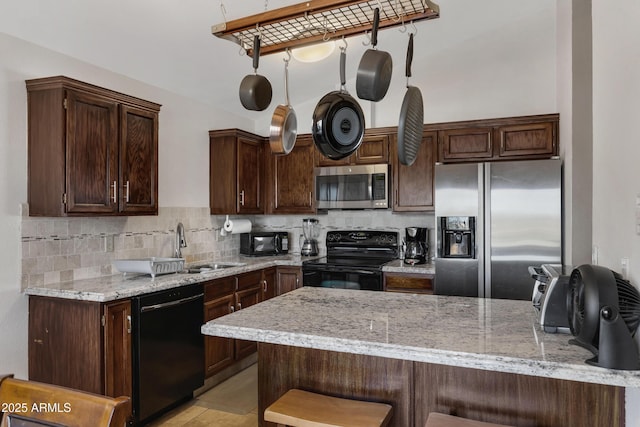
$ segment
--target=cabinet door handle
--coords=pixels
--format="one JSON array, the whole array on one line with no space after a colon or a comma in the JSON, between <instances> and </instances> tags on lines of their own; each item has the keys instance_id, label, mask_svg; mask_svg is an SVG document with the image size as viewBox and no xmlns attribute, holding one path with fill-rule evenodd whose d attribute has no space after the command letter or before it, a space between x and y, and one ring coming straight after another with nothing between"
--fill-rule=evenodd
<instances>
[{"instance_id":1,"label":"cabinet door handle","mask_svg":"<svg viewBox=\"0 0 640 427\"><path fill-rule=\"evenodd\" d=\"M313 196L311 190L309 193L309 202L311 208L313 205Z\"/></svg>"},{"instance_id":2,"label":"cabinet door handle","mask_svg":"<svg viewBox=\"0 0 640 427\"><path fill-rule=\"evenodd\" d=\"M128 204L129 201L130 189L130 185L129 180L127 180L125 186L125 199Z\"/></svg>"},{"instance_id":3,"label":"cabinet door handle","mask_svg":"<svg viewBox=\"0 0 640 427\"><path fill-rule=\"evenodd\" d=\"M266 294L268 288L267 281L268 280L263 280L263 290Z\"/></svg>"},{"instance_id":4,"label":"cabinet door handle","mask_svg":"<svg viewBox=\"0 0 640 427\"><path fill-rule=\"evenodd\" d=\"M299 279L300 278L296 277L296 288L300 287L299 286Z\"/></svg>"},{"instance_id":5,"label":"cabinet door handle","mask_svg":"<svg viewBox=\"0 0 640 427\"><path fill-rule=\"evenodd\" d=\"M244 206L245 202L245 192L243 189L240 193L240 205L243 206Z\"/></svg>"},{"instance_id":6,"label":"cabinet door handle","mask_svg":"<svg viewBox=\"0 0 640 427\"><path fill-rule=\"evenodd\" d=\"M242 309L242 306L240 302L238 302L237 305L237 309L240 310Z\"/></svg>"},{"instance_id":7,"label":"cabinet door handle","mask_svg":"<svg viewBox=\"0 0 640 427\"><path fill-rule=\"evenodd\" d=\"M113 193L113 198L112 196L113 203L117 203L117 182L115 181L114 180L112 185Z\"/></svg>"},{"instance_id":8,"label":"cabinet door handle","mask_svg":"<svg viewBox=\"0 0 640 427\"><path fill-rule=\"evenodd\" d=\"M235 307L234 305L230 305L229 308L230 313L236 312L235 311Z\"/></svg>"},{"instance_id":9,"label":"cabinet door handle","mask_svg":"<svg viewBox=\"0 0 640 427\"><path fill-rule=\"evenodd\" d=\"M130 334L131 334L132 330L132 317L131 315L127 315L127 325L128 325L127 329L127 333Z\"/></svg>"}]
</instances>

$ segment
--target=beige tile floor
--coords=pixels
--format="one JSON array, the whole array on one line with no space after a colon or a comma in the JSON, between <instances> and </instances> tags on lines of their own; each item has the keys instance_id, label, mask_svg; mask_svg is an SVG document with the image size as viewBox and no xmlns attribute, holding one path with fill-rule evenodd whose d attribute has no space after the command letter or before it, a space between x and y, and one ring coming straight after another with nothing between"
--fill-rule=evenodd
<instances>
[{"instance_id":1,"label":"beige tile floor","mask_svg":"<svg viewBox=\"0 0 640 427\"><path fill-rule=\"evenodd\" d=\"M195 427L203 426L214 427L254 427L258 426L257 403L257 364L255 364L187 403L175 409L147 426L154 427L180 427L184 426Z\"/></svg>"}]
</instances>

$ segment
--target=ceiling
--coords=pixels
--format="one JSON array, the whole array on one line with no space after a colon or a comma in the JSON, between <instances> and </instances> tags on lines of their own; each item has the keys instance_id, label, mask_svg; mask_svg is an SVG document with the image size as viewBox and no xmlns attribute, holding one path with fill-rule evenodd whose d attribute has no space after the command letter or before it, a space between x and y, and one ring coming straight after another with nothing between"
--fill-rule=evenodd
<instances>
[{"instance_id":1,"label":"ceiling","mask_svg":"<svg viewBox=\"0 0 640 427\"><path fill-rule=\"evenodd\" d=\"M241 80L245 75L253 72L251 59L242 53L236 44L211 35L211 25L236 19L289 5L300 3L300 0L134 0L111 0L107 2L96 2L83 0L11 0L0 2L0 31L13 36L90 63L122 75L201 101L254 120L258 119L260 113L245 110L239 102L238 89ZM293 60L289 67L289 88L291 103L316 102L327 92L337 89L339 84L338 63L338 48L331 56L320 63L303 63ZM273 100L271 106L261 114L271 115L272 108L284 101L283 82L283 53L261 57L259 72L271 81L273 88ZM402 74L407 36L396 29L380 30L377 47L391 52L396 61L395 70ZM348 90L353 84L359 59L367 48L363 44L364 36L348 37L347 68ZM423 21L415 24L419 31L434 21ZM226 13L223 17L222 4Z\"/></svg>"}]
</instances>

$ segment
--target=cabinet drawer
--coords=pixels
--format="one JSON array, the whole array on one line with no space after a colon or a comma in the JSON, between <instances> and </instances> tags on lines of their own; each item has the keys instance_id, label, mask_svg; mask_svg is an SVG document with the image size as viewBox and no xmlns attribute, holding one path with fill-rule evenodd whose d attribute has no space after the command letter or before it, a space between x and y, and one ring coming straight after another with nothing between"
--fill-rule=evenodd
<instances>
[{"instance_id":1,"label":"cabinet drawer","mask_svg":"<svg viewBox=\"0 0 640 427\"><path fill-rule=\"evenodd\" d=\"M433 294L433 283L434 277L431 275L416 274L400 273L395 274L393 273L384 273L384 290L394 292L403 292L420 293Z\"/></svg>"},{"instance_id":2,"label":"cabinet drawer","mask_svg":"<svg viewBox=\"0 0 640 427\"><path fill-rule=\"evenodd\" d=\"M261 287L262 283L262 270L245 273L237 276L237 290L241 290L256 287Z\"/></svg>"},{"instance_id":3,"label":"cabinet drawer","mask_svg":"<svg viewBox=\"0 0 640 427\"><path fill-rule=\"evenodd\" d=\"M236 288L236 279L235 275L230 277L222 278L209 281L204 283L204 301L207 302L219 298L223 296L229 295L234 293Z\"/></svg>"}]
</instances>

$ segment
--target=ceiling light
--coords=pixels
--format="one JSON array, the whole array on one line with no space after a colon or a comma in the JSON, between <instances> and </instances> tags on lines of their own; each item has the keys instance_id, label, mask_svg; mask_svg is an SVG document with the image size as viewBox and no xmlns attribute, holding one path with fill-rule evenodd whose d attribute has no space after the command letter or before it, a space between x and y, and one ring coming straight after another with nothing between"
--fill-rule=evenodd
<instances>
[{"instance_id":1,"label":"ceiling light","mask_svg":"<svg viewBox=\"0 0 640 427\"><path fill-rule=\"evenodd\" d=\"M334 41L330 41L321 43L305 46L298 48L292 49L292 56L298 61L307 63L320 61L328 57L335 49L335 45Z\"/></svg>"}]
</instances>

